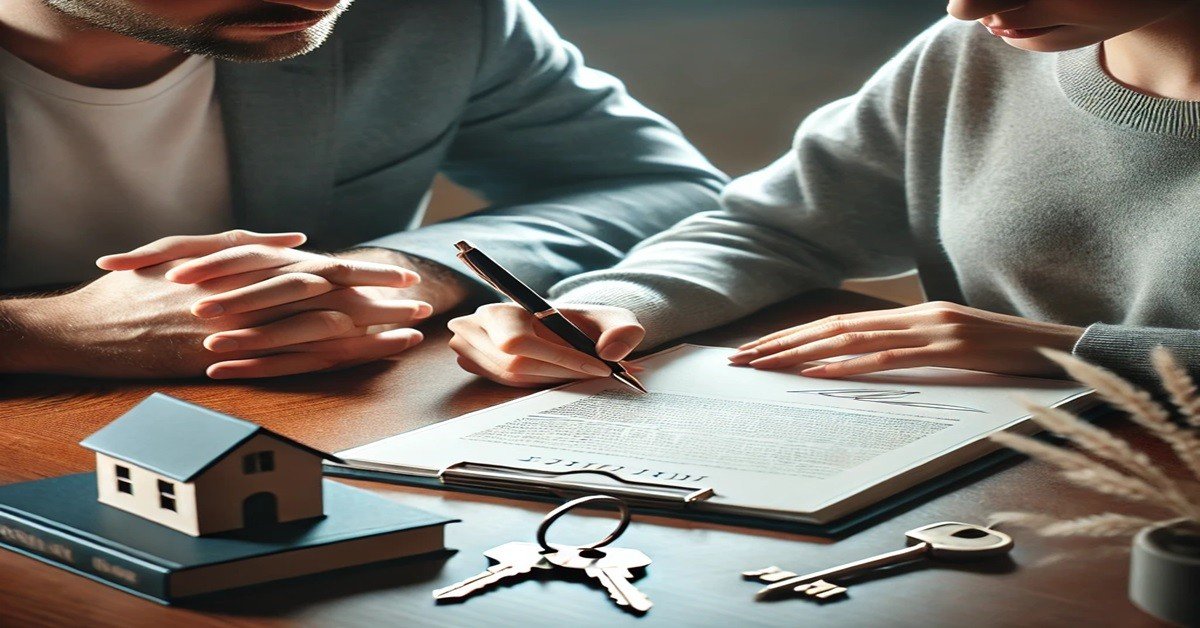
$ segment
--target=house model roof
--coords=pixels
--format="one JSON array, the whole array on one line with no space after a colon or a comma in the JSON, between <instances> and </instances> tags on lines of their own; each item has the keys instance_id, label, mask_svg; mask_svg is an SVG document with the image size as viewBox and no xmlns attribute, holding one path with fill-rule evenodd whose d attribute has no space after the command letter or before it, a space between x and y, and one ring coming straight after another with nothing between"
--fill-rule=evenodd
<instances>
[{"instance_id":1,"label":"house model roof","mask_svg":"<svg viewBox=\"0 0 1200 628\"><path fill-rule=\"evenodd\" d=\"M340 463L341 459L278 434L256 424L236 418L159 393L154 393L123 415L81 442L82 446L181 482L189 482L243 443L261 432L325 459Z\"/></svg>"}]
</instances>

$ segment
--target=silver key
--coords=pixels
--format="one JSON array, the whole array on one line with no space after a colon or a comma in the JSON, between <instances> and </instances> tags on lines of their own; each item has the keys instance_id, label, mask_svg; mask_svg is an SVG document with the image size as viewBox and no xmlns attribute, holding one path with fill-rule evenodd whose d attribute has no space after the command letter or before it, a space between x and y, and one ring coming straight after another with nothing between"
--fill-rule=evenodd
<instances>
[{"instance_id":1,"label":"silver key","mask_svg":"<svg viewBox=\"0 0 1200 628\"><path fill-rule=\"evenodd\" d=\"M820 600L827 600L847 593L847 587L832 584L822 580L817 580L806 584L799 585L792 591ZM783 570L775 565L759 570L743 572L743 577L747 579L755 579L765 583L772 583L795 578L799 575L794 572Z\"/></svg>"},{"instance_id":2,"label":"silver key","mask_svg":"<svg viewBox=\"0 0 1200 628\"><path fill-rule=\"evenodd\" d=\"M601 583L619 606L628 607L641 612L647 612L652 605L648 597L636 588L630 581L632 577L631 569L641 569L652 563L650 558L639 550L622 548L584 549L569 547L557 547L558 551L551 554L546 554L546 560L552 564L564 569L582 569L585 574Z\"/></svg>"},{"instance_id":3,"label":"silver key","mask_svg":"<svg viewBox=\"0 0 1200 628\"><path fill-rule=\"evenodd\" d=\"M534 543L510 542L485 552L485 556L497 563L476 575L446 587L433 591L433 599L438 600L459 599L504 580L528 574L534 569L548 570L554 568L545 559L542 548Z\"/></svg>"},{"instance_id":4,"label":"silver key","mask_svg":"<svg viewBox=\"0 0 1200 628\"><path fill-rule=\"evenodd\" d=\"M934 558L944 560L971 560L1008 553L1013 548L1013 540L1006 534L976 525L954 522L940 522L917 528L906 533L907 544L906 548L804 575L784 576L782 570L771 568L744 573L743 577L772 583L756 592L757 599L766 599L790 592L807 593L812 583L849 576L868 570L923 558Z\"/></svg>"}]
</instances>

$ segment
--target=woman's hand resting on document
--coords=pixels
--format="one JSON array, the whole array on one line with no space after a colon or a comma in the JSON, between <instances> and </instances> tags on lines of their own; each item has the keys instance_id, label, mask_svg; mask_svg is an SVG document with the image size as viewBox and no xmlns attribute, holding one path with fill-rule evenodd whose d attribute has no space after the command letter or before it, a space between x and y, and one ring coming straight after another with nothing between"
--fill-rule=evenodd
<instances>
[{"instance_id":1,"label":"woman's hand resting on document","mask_svg":"<svg viewBox=\"0 0 1200 628\"><path fill-rule=\"evenodd\" d=\"M537 387L577 379L609 376L611 372L605 364L570 347L540 324L534 317L519 306L508 303L483 305L473 314L451 320L448 326L454 335L449 344L458 354L458 364L469 372L506 385L522 387ZM646 333L632 312L620 308L600 306L559 306L559 311L588 335L596 339L599 355L607 360L616 361L624 359L641 341Z\"/></svg>"},{"instance_id":2,"label":"woman's hand resting on document","mask_svg":"<svg viewBox=\"0 0 1200 628\"><path fill-rule=\"evenodd\" d=\"M902 308L837 315L780 331L741 346L729 360L734 364L769 370L791 368L818 360L850 355L859 357L804 368L800 373L812 377L838 378L892 369L922 366L950 367L1026 376L1058 376L1062 371L1037 351L1042 347L1070 351L1085 329L1079 327L1041 322L945 302L933 302Z\"/></svg>"},{"instance_id":3,"label":"woman's hand resting on document","mask_svg":"<svg viewBox=\"0 0 1200 628\"><path fill-rule=\"evenodd\" d=\"M13 301L31 332L45 338L38 345L47 348L26 361L27 370L113 377L173 377L206 374L214 378L267 377L349 366L394 355L422 341L421 333L407 327L429 315L430 305L413 300L392 298L397 290L419 282L416 273L396 266L335 258L291 249L305 242L303 234L257 234L240 230L208 236L181 236L160 240L128 253L100 258L97 265L112 272L74 292L44 299Z\"/></svg>"}]
</instances>

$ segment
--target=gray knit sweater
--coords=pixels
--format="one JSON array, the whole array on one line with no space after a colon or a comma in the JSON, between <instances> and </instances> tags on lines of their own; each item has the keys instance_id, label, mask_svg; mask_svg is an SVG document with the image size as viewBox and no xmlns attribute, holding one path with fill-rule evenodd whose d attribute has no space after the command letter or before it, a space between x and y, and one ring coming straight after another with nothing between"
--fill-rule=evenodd
<instances>
[{"instance_id":1,"label":"gray knit sweater","mask_svg":"<svg viewBox=\"0 0 1200 628\"><path fill-rule=\"evenodd\" d=\"M738 179L726 190L721 211L698 214L640 245L615 268L576 276L555 285L551 295L560 302L617 305L633 310L649 331L643 349L694 331L722 324L807 290L836 286L844 279L885 276L918 269L927 297L1040 320L1088 327L1074 352L1144 382L1150 374L1148 352L1158 343L1169 347L1196 372L1200 365L1200 103L1147 97L1117 84L1100 66L1098 46L1052 55L1014 50L976 24L946 19L922 34L867 82L860 92L815 111L798 129L792 151L763 170Z\"/></svg>"}]
</instances>

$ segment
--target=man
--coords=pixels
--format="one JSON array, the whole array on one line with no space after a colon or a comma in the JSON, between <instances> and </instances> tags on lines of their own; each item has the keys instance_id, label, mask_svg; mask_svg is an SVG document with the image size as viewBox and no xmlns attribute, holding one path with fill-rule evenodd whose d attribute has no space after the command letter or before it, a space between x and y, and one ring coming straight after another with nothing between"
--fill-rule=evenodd
<instances>
[{"instance_id":1,"label":"man","mask_svg":"<svg viewBox=\"0 0 1200 628\"><path fill-rule=\"evenodd\" d=\"M396 354L420 341L415 323L484 291L481 284L459 272L452 243L470 239L539 289L584 270L610 266L635 243L695 212L714 208L723 178L666 121L632 101L614 78L585 67L576 49L561 40L527 0L358 0L233 0L9 0L0 6L0 72L4 81L8 189L0 197L0 288L9 298L32 287L92 280L97 256L163 238L125 254L103 257L97 264L110 272L78 290L48 297L0 299L0 372L41 372L116 377L161 376L263 377L345 366ZM418 229L432 179L440 171L495 203L491 208L457 220ZM311 247L334 255L301 252L306 233Z\"/></svg>"}]
</instances>

